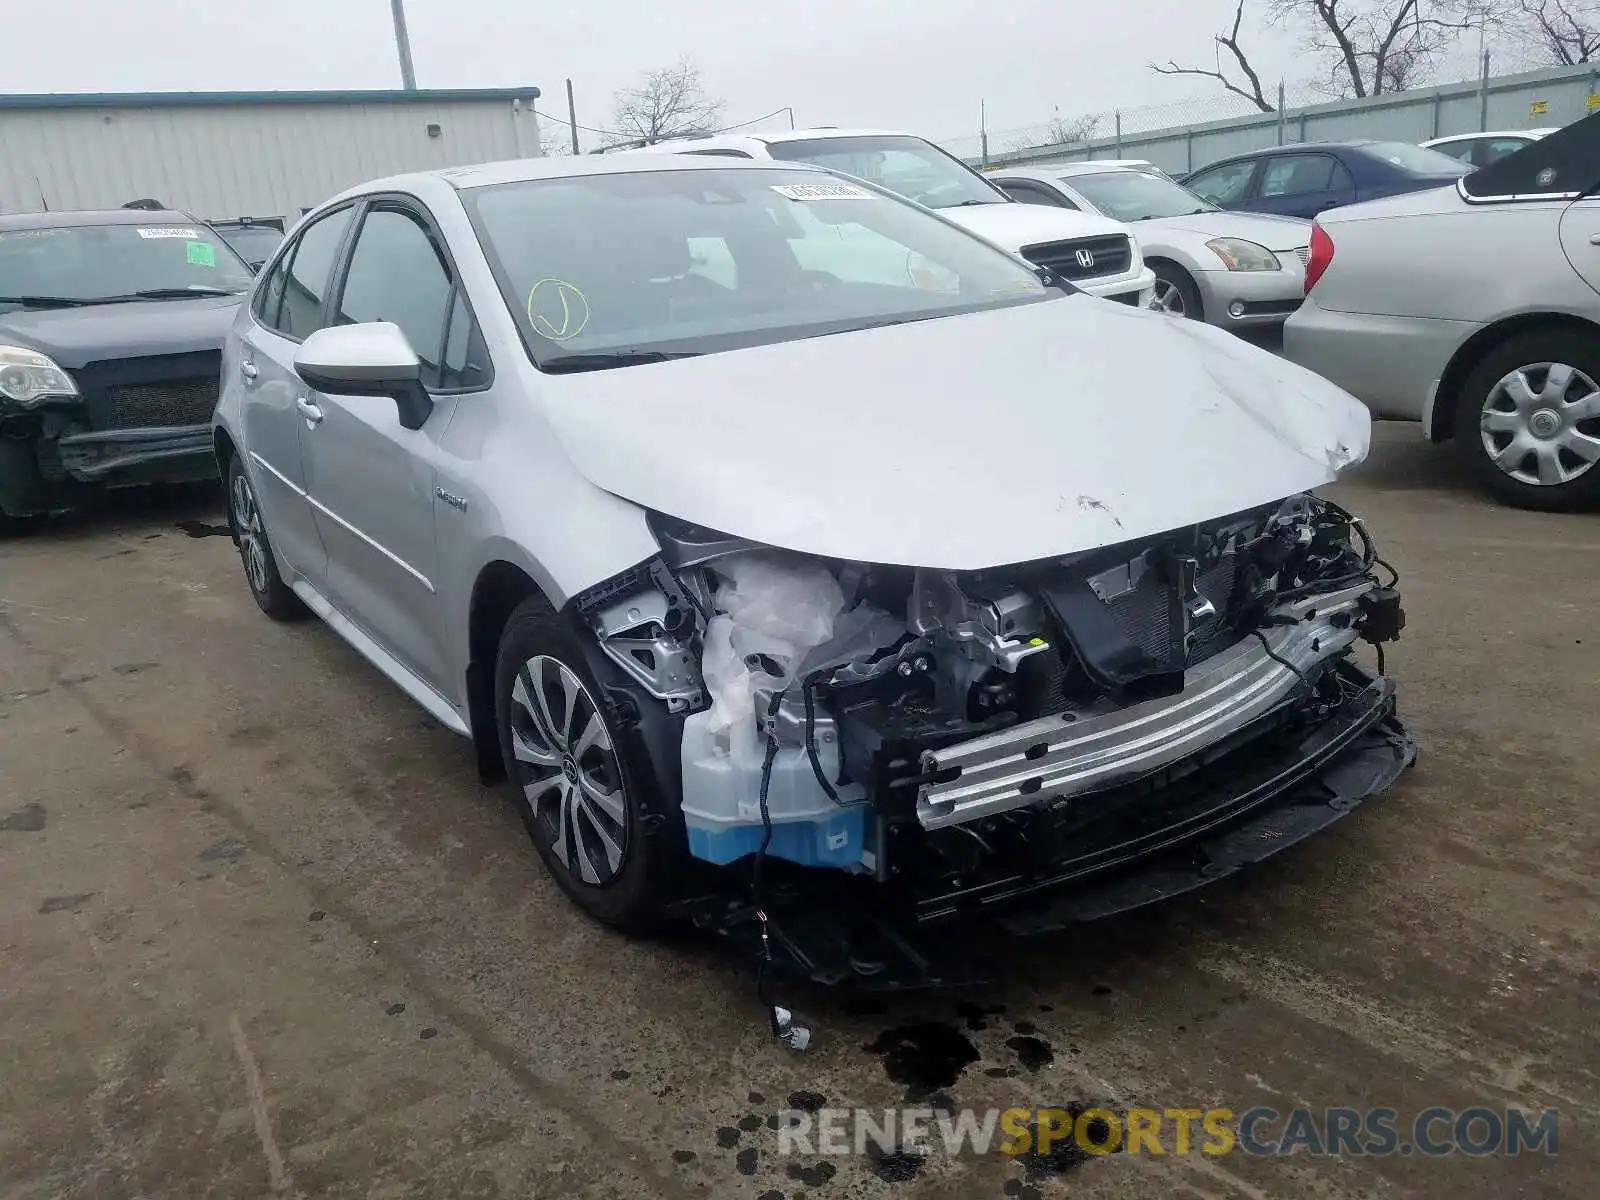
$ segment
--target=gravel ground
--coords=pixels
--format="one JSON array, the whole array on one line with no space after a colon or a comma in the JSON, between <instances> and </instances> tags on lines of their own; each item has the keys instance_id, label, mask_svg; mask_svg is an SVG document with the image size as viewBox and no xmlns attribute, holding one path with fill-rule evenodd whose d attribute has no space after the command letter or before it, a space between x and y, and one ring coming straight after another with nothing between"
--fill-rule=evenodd
<instances>
[{"instance_id":1,"label":"gravel ground","mask_svg":"<svg viewBox=\"0 0 1600 1200\"><path fill-rule=\"evenodd\" d=\"M123 501L0 547L0 1197L730 1197L1292 1197L1600 1195L1592 1112L1600 1098L1599 739L1594 732L1600 632L1592 628L1600 523L1496 508L1408 427L1379 426L1374 456L1331 493L1364 516L1402 576L1410 625L1388 660L1423 746L1418 766L1387 796L1248 878L1077 934L1027 943L1004 981L971 994L870 1001L827 991L796 995L819 1040L801 1057L771 1041L744 966L695 941L629 942L581 919L543 874L504 791L478 786L468 746L442 731L324 627L270 624L252 606L213 496ZM1023 1162L998 1154L918 1160L783 1156L765 1119L792 1098L878 1108L899 1104L917 1081L956 1105L1349 1106L1560 1108L1559 1153L1484 1157L1055 1156Z\"/></svg>"}]
</instances>

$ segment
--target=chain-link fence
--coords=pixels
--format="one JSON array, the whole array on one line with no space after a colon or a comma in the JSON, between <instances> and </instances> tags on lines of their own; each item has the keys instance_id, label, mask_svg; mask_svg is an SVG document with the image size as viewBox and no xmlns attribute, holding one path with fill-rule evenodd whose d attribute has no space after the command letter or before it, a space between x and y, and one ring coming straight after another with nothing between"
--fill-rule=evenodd
<instances>
[{"instance_id":1,"label":"chain-link fence","mask_svg":"<svg viewBox=\"0 0 1600 1200\"><path fill-rule=\"evenodd\" d=\"M1346 107L1372 129L1365 136L1401 137L1405 140L1476 129L1481 107L1473 98L1480 91L1495 98L1491 112L1522 113L1521 124L1548 124L1519 99L1524 82L1536 91L1555 71L1581 76L1593 71L1594 66L1530 71L1528 55L1500 50L1490 57L1496 72L1485 89L1472 67L1477 55L1456 55L1441 65L1440 75L1457 81L1363 100L1341 100L1329 87L1310 84L1264 85L1266 109L1251 99L1220 89L1177 101L1072 114L1059 112L1036 124L988 129L986 142L981 129L934 139L941 147L970 162L1038 158L1062 147L1092 147L1097 155L1127 147L1166 144L1195 128L1232 120L1267 129L1280 125L1278 106L1295 118L1288 122L1295 141L1308 126L1300 114L1315 105L1319 114ZM1419 136L1413 129L1415 113L1391 130L1380 114L1425 105L1433 100L1436 114ZM1466 96L1461 113L1439 107L1435 97ZM1564 119L1573 119L1590 111L1581 105ZM1441 114L1447 128L1433 129ZM1510 116L1511 128L1519 118Z\"/></svg>"}]
</instances>

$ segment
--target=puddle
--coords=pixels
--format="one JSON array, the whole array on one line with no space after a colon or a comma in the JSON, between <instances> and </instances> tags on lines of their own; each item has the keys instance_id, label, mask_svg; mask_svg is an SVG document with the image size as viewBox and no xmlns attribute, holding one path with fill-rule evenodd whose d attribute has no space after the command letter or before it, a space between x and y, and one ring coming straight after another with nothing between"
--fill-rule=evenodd
<instances>
[{"instance_id":1,"label":"puddle","mask_svg":"<svg viewBox=\"0 0 1600 1200\"><path fill-rule=\"evenodd\" d=\"M227 524L217 524L194 520L177 522L175 527L191 538L196 539L211 537L231 537L231 530Z\"/></svg>"},{"instance_id":2,"label":"puddle","mask_svg":"<svg viewBox=\"0 0 1600 1200\"><path fill-rule=\"evenodd\" d=\"M940 1090L953 1086L966 1067L979 1060L980 1055L971 1041L956 1026L932 1021L911 1023L885 1031L864 1049L884 1058L884 1069L891 1081L906 1086L906 1100L920 1100Z\"/></svg>"}]
</instances>

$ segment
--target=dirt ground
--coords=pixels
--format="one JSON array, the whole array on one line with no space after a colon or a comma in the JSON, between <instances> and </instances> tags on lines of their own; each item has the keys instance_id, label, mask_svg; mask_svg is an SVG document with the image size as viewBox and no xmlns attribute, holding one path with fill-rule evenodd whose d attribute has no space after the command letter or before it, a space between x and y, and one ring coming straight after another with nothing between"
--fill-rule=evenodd
<instances>
[{"instance_id":1,"label":"dirt ground","mask_svg":"<svg viewBox=\"0 0 1600 1200\"><path fill-rule=\"evenodd\" d=\"M873 1000L819 991L791 997L816 1026L817 1045L798 1056L770 1039L745 966L691 940L629 942L582 919L543 874L504 791L478 786L468 746L434 724L323 626L271 624L251 604L215 498L123 502L0 548L0 1197L803 1197L1487 1197L1600 1196L1593 1109L1600 1100L1600 738L1598 734L1600 521L1497 508L1406 427L1381 427L1372 459L1332 493L1365 517L1402 577L1410 625L1388 660L1423 746L1418 766L1389 795L1248 877L1134 917L1023 946L1004 981L971 994ZM880 1109L902 1102L906 1064L880 1052L910 1028L970 1042L977 1058L940 1090L954 1105L1357 1106L1560 1109L1557 1154L1273 1158L1124 1154L1022 1163L999 1154L908 1163L782 1156L766 1118L797 1093Z\"/></svg>"}]
</instances>

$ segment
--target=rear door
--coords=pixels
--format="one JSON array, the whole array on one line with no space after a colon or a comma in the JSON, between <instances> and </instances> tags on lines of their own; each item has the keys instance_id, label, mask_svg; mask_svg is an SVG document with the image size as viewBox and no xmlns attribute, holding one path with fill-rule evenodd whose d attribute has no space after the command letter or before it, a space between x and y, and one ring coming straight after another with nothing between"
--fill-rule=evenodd
<instances>
[{"instance_id":1,"label":"rear door","mask_svg":"<svg viewBox=\"0 0 1600 1200\"><path fill-rule=\"evenodd\" d=\"M1574 268L1596 292L1600 294L1600 197L1591 196L1573 202L1563 213L1560 226L1561 247ZM1588 314L1592 319L1600 321L1600 295L1596 295L1597 302Z\"/></svg>"},{"instance_id":2,"label":"rear door","mask_svg":"<svg viewBox=\"0 0 1600 1200\"><path fill-rule=\"evenodd\" d=\"M313 393L317 414L301 427L308 493L317 528L327 550L326 595L330 602L413 674L443 696L455 695L459 681L445 680L445 652L439 634L435 529L435 474L439 444L460 394L489 385L488 357L436 225L419 202L407 196L374 197L360 219L330 310L334 324L391 321L403 331L422 364L424 383L437 405L420 430L402 428L395 403L387 399Z\"/></svg>"},{"instance_id":3,"label":"rear door","mask_svg":"<svg viewBox=\"0 0 1600 1200\"><path fill-rule=\"evenodd\" d=\"M353 207L347 206L324 215L301 230L277 260L255 296L252 318L242 330L236 380L224 380L224 386L241 387L244 447L257 496L277 557L320 591L326 555L307 499L305 472L300 443L300 400L304 389L293 369L294 354L305 337L321 326L333 267L352 224Z\"/></svg>"},{"instance_id":4,"label":"rear door","mask_svg":"<svg viewBox=\"0 0 1600 1200\"><path fill-rule=\"evenodd\" d=\"M1253 199L1245 206L1252 210L1286 216L1311 218L1328 209L1353 202L1356 197L1354 182L1348 170L1332 154L1314 153L1293 153L1268 155Z\"/></svg>"}]
</instances>

